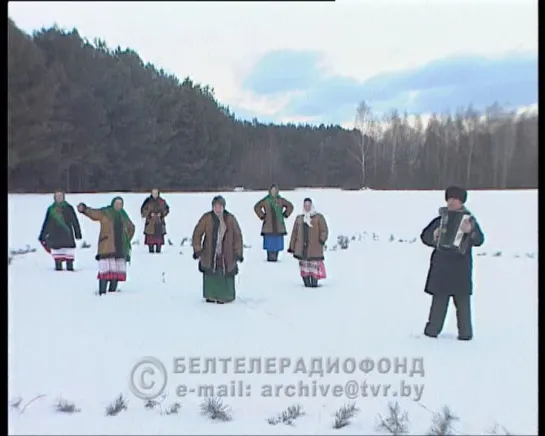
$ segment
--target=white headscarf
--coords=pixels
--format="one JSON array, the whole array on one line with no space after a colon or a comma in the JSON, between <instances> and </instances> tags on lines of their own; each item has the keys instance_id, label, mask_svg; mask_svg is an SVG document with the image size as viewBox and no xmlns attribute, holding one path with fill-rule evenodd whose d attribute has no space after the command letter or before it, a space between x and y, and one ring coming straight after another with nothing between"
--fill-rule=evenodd
<instances>
[{"instance_id":1,"label":"white headscarf","mask_svg":"<svg viewBox=\"0 0 545 436\"><path fill-rule=\"evenodd\" d=\"M308 212L303 209L303 219L304 223L308 225L310 227L312 227L311 220L311 219L316 213L315 208L313 203L311 203L311 210Z\"/></svg>"}]
</instances>

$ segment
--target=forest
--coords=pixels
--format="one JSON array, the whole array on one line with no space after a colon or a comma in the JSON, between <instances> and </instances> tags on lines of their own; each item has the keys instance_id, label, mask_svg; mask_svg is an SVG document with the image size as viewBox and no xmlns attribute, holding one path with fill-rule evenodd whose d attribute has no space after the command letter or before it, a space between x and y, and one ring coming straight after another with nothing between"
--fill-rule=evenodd
<instances>
[{"instance_id":1,"label":"forest","mask_svg":"<svg viewBox=\"0 0 545 436\"><path fill-rule=\"evenodd\" d=\"M249 121L238 120L230 108L218 102L211 87L196 83L189 77L180 79L151 64L145 64L134 50L109 47L101 38L90 41L81 37L76 29L69 31L54 27L26 34L8 18L8 192L51 192L59 188L68 192L145 191L157 186L164 191L230 190L236 187L263 189L276 182L282 190L297 187L335 187L345 189L369 188L387 190L442 189L453 183L472 189L501 189L538 188L538 113L517 113L494 104L482 112L473 109L471 104L452 113L434 114L427 121L394 108L385 116L375 116L362 95L356 98L360 103L354 113L355 127L352 131L334 125L265 124L256 119Z\"/></svg>"}]
</instances>

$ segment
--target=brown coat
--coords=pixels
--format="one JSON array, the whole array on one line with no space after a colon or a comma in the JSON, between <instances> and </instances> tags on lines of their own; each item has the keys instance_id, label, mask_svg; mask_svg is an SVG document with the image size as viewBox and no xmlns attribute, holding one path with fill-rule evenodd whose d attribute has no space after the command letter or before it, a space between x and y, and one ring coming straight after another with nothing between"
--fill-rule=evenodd
<instances>
[{"instance_id":1,"label":"brown coat","mask_svg":"<svg viewBox=\"0 0 545 436\"><path fill-rule=\"evenodd\" d=\"M294 225L289 246L288 252L293 254L296 259L303 260L324 260L324 250L323 246L327 240L328 236L328 229L326 221L323 215L317 213L311 217L311 227L307 226L303 220L303 215L297 216Z\"/></svg>"},{"instance_id":2,"label":"brown coat","mask_svg":"<svg viewBox=\"0 0 545 436\"><path fill-rule=\"evenodd\" d=\"M105 213L98 209L86 207L82 213L83 214L92 220L100 222L100 231L98 239L97 260L106 258L117 257L116 255L121 249L121 247L116 247L116 236L114 227L114 223ZM130 219L124 223L129 239L132 240L135 232L135 227Z\"/></svg>"},{"instance_id":3,"label":"brown coat","mask_svg":"<svg viewBox=\"0 0 545 436\"><path fill-rule=\"evenodd\" d=\"M194 258L199 258L199 271L206 274L220 273L226 276L232 276L238 274L238 269L237 262L242 262L243 258L243 240L241 230L235 216L225 210L223 215L226 226L226 231L223 239L222 254L220 259L215 261L215 254L217 237L220 223L214 212L211 211L204 214L197 223L192 236L192 245L194 252Z\"/></svg>"},{"instance_id":4,"label":"brown coat","mask_svg":"<svg viewBox=\"0 0 545 436\"><path fill-rule=\"evenodd\" d=\"M144 234L152 236L166 235L166 224L164 219L169 213L169 207L165 200L160 197L154 198L150 195L144 202L141 207L141 214L142 218L146 218L144 230ZM156 224L160 224L160 234L156 230ZM151 217L152 213L159 214Z\"/></svg>"},{"instance_id":5,"label":"brown coat","mask_svg":"<svg viewBox=\"0 0 545 436\"><path fill-rule=\"evenodd\" d=\"M263 222L261 234L262 236L267 235L286 235L287 231L285 225L278 218L269 201L265 198L257 202L254 208L256 214ZM294 208L292 203L281 197L277 198L277 205L283 208L283 214L286 219L292 214Z\"/></svg>"}]
</instances>

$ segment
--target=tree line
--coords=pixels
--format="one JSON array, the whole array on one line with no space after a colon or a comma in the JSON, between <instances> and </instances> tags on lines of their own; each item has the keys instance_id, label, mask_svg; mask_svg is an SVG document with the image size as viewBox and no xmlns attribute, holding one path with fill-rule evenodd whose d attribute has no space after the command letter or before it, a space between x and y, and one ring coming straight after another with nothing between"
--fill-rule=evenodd
<instances>
[{"instance_id":1,"label":"tree line","mask_svg":"<svg viewBox=\"0 0 545 436\"><path fill-rule=\"evenodd\" d=\"M537 188L537 113L518 115L495 105L481 113L469 107L452 114L434 114L427 123L394 110L379 119L365 102L360 103L355 115L355 128L350 130L334 125L263 124L257 120L240 121L229 108L218 102L211 87L198 84L188 78L182 80L149 63L145 64L134 50L108 47L104 40L90 41L80 36L77 30L65 31L55 26L26 35L8 17L8 188L10 192L50 192L59 188L70 192L143 191L158 187L163 190L220 190L239 186L249 189L264 189L274 182L284 189L301 186L357 189L366 186L373 189L442 189L454 183L473 189Z\"/></svg>"}]
</instances>

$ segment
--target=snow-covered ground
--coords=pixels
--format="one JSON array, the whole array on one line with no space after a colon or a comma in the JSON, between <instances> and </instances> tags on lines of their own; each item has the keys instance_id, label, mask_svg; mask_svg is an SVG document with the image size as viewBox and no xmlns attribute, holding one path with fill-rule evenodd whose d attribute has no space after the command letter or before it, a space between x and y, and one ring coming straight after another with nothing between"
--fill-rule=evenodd
<instances>
[{"instance_id":1,"label":"snow-covered ground","mask_svg":"<svg viewBox=\"0 0 545 436\"><path fill-rule=\"evenodd\" d=\"M202 302L202 279L187 241L200 215L209 209L212 194L164 194L172 209L166 227L171 242L160 255L148 255L143 239L139 208L146 194L124 194L126 209L138 227L128 281L122 285L120 293L97 297L95 252L99 225L79 215L84 239L91 247L77 249L76 272L54 272L52 259L38 245L37 238L51 195L9 195L9 249L38 248L34 253L14 255L9 268L9 400L20 404L9 408L9 431L14 434L378 434L378 415L388 416L388 403L396 402L408 415L409 434L425 434L445 405L460 419L453 423L454 434L487 434L496 423L514 434L537 434L538 401L537 350L537 191L470 192L468 206L479 219L487 240L484 246L475 250L473 314L475 337L471 342L457 342L455 314L451 305L443 336L438 341L420 337L431 301L423 291L431 250L415 240L443 203L443 192L343 192L335 190L300 190L284 194L300 210L304 196L312 196L317 209L325 214L331 231L326 258L328 277L318 289L303 288L296 261L284 253L279 264L268 264L261 248L260 221L254 216L253 204L265 194L257 192L225 193L228 209L238 217L247 247L237 284L237 301L231 305L210 305ZM129 388L131 369L145 356L155 357L164 363L168 377L163 405L150 410ZM221 398L230 409L231 421L212 420L201 414L202 385L230 385L232 381L243 385L242 393ZM267 420L293 404L300 404L305 414L290 424L271 425ZM341 406L355 402L359 411L346 428L333 429L334 415ZM114 193L66 196L74 206L82 201L93 207L108 205ZM340 372L310 373L311 364L340 358ZM128 400L128 408L115 416L106 416L105 408L121 394ZM174 374L174 360L184 358L188 368L191 358L200 358L200 368ZM55 405L60 398L75 403L79 413L56 412ZM136 382L161 384L157 373L137 373ZM351 390L333 386L353 385L367 383L367 398ZM375 369L363 366L351 373L350 361L374 360ZM217 361L217 373L201 373L208 357ZM262 373L248 373L252 358L262 359ZM350 238L346 251L334 246L340 234ZM243 367L227 366L224 372L219 358L231 358ZM178 413L166 415L160 412L175 403L182 405ZM177 398L180 384L194 391ZM262 395L268 384L279 394ZM408 365L395 373L396 359ZM287 366L283 373L265 365ZM295 214L287 221L290 232ZM423 377L417 363L423 361ZM283 390L292 383L296 390ZM308 371L299 362L303 358Z\"/></svg>"}]
</instances>

